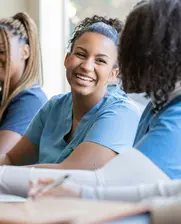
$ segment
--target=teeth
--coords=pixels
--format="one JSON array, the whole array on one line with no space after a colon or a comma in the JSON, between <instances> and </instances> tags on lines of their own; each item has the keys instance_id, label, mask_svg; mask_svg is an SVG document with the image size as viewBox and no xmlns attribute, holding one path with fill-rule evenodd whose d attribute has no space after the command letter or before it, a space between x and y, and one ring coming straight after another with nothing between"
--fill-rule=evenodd
<instances>
[{"instance_id":1,"label":"teeth","mask_svg":"<svg viewBox=\"0 0 181 224\"><path fill-rule=\"evenodd\" d=\"M76 77L81 79L82 80L87 81L91 81L89 82L93 81L93 79L88 77L83 76L79 74L76 74Z\"/></svg>"}]
</instances>

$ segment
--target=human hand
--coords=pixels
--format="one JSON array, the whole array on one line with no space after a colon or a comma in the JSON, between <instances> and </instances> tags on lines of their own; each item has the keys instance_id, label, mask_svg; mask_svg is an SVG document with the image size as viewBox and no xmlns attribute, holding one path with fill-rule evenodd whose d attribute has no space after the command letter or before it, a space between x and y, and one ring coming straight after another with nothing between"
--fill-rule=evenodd
<instances>
[{"instance_id":1,"label":"human hand","mask_svg":"<svg viewBox=\"0 0 181 224\"><path fill-rule=\"evenodd\" d=\"M73 182L69 181L65 181L64 183L57 186L52 189L48 190L49 191L44 191L45 187L51 184L56 180L52 179L49 179L45 178L47 179L40 179L37 181L31 181L30 184L30 189L28 195L30 197L34 199L44 196L59 197L81 197L81 194L80 185L76 184Z\"/></svg>"}]
</instances>

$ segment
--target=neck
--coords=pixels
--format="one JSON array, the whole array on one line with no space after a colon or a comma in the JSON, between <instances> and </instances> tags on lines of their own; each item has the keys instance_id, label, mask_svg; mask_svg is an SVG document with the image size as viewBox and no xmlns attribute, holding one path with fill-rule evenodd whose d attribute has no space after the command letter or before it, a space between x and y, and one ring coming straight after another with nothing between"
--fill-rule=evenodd
<instances>
[{"instance_id":1,"label":"neck","mask_svg":"<svg viewBox=\"0 0 181 224\"><path fill-rule=\"evenodd\" d=\"M79 122L84 115L92 108L104 97L105 93L101 94L99 97L83 96L72 93L73 110L73 115L76 121Z\"/></svg>"}]
</instances>

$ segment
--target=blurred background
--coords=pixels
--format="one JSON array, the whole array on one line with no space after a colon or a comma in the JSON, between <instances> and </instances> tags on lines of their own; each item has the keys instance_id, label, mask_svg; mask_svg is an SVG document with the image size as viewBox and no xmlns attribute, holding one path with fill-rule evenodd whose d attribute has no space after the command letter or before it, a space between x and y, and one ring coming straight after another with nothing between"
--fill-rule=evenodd
<instances>
[{"instance_id":1,"label":"blurred background","mask_svg":"<svg viewBox=\"0 0 181 224\"><path fill-rule=\"evenodd\" d=\"M127 15L132 8L139 0L0 0L0 17L4 17L13 15L18 12L23 11L27 12L34 20L38 26L39 32L42 51L43 63L44 84L43 88L49 98L56 94L69 91L69 87L66 80L64 67L63 63L68 44L68 41L75 26L78 22L86 17L91 16L95 14L103 16L116 17L124 21ZM131 96L143 109L148 101L142 95L131 94Z\"/></svg>"}]
</instances>

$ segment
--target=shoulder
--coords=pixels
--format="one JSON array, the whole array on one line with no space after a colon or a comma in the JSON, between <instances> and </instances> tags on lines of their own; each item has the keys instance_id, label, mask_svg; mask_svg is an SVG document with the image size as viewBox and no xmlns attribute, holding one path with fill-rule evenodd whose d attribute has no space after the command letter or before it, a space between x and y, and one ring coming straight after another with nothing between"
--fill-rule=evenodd
<instances>
[{"instance_id":1,"label":"shoulder","mask_svg":"<svg viewBox=\"0 0 181 224\"><path fill-rule=\"evenodd\" d=\"M172 101L167 105L159 112L154 116L152 123L154 124L158 124L160 123L164 125L169 125L179 128L181 128L181 96L180 98L176 98L176 99Z\"/></svg>"},{"instance_id":2,"label":"shoulder","mask_svg":"<svg viewBox=\"0 0 181 224\"><path fill-rule=\"evenodd\" d=\"M52 98L47 101L45 105L41 108L41 113L50 113L48 112L55 114L53 113L57 114L57 113L59 114L62 109L62 107L65 111L67 110L71 107L72 103L72 97L71 93L67 93L65 94L61 94L53 96Z\"/></svg>"},{"instance_id":3,"label":"shoulder","mask_svg":"<svg viewBox=\"0 0 181 224\"><path fill-rule=\"evenodd\" d=\"M155 114L149 112L149 104L148 107L148 112L145 116L144 120L143 125L138 128L138 133L134 145L134 147L142 152L162 169L172 178L179 177L180 179L181 173L180 167L181 157L180 149L181 141L181 115L180 117L181 111L181 96L180 99L176 99L172 101ZM145 118L149 116L149 120Z\"/></svg>"},{"instance_id":4,"label":"shoulder","mask_svg":"<svg viewBox=\"0 0 181 224\"><path fill-rule=\"evenodd\" d=\"M42 106L46 103L47 99L45 95L41 89L36 88L32 88L32 89L23 90L17 95L12 99L5 111L4 111L0 129L3 130L10 130L18 133L22 135L23 135L25 130L32 119Z\"/></svg>"},{"instance_id":5,"label":"shoulder","mask_svg":"<svg viewBox=\"0 0 181 224\"><path fill-rule=\"evenodd\" d=\"M139 117L139 119L141 115L141 111L140 109L137 105L123 90L118 87L113 91L108 91L105 96L104 99L105 103L104 108L108 110L111 110L123 112L121 114L124 112L125 112L128 114L132 114L136 116L134 117Z\"/></svg>"},{"instance_id":6,"label":"shoulder","mask_svg":"<svg viewBox=\"0 0 181 224\"><path fill-rule=\"evenodd\" d=\"M145 131L145 129L149 129L149 135L153 133L161 133L162 135L170 133L169 134L169 136L173 136L180 135L181 127L181 100L177 99L175 99L161 109L159 112L155 113L153 111L153 106L151 102L149 103L148 104L143 113L140 120L138 129L137 136L142 135Z\"/></svg>"},{"instance_id":7,"label":"shoulder","mask_svg":"<svg viewBox=\"0 0 181 224\"><path fill-rule=\"evenodd\" d=\"M137 144L142 139L144 135L147 136L145 139L146 142L146 138L153 146L153 143L158 141L160 147L162 142L165 144L165 140L165 139L173 144L173 142L178 143L181 139L181 115L180 117L181 111L181 101L175 100L177 101L173 101L168 104L161 110L155 114L153 113L152 109L153 109L151 101L149 104L148 104L141 118L137 132L137 134L135 140L135 144ZM164 145L165 149L167 147Z\"/></svg>"},{"instance_id":8,"label":"shoulder","mask_svg":"<svg viewBox=\"0 0 181 224\"><path fill-rule=\"evenodd\" d=\"M6 110L5 109L5 114L10 113L8 112L18 111L23 113L23 111L29 111L29 113L39 110L47 101L47 98L44 92L39 88L33 88L29 89L26 89L22 91L13 98L10 102Z\"/></svg>"},{"instance_id":9,"label":"shoulder","mask_svg":"<svg viewBox=\"0 0 181 224\"><path fill-rule=\"evenodd\" d=\"M12 99L11 103L16 103L14 102L22 101L27 104L36 103L36 102L43 105L45 102L46 104L47 98L45 94L42 90L41 88L29 88L31 89L26 89L22 91Z\"/></svg>"},{"instance_id":10,"label":"shoulder","mask_svg":"<svg viewBox=\"0 0 181 224\"><path fill-rule=\"evenodd\" d=\"M64 93L57 95L54 96L47 102L53 106L51 107L60 107L68 105L71 103L72 103L72 96L71 92L67 92L69 93Z\"/></svg>"}]
</instances>

